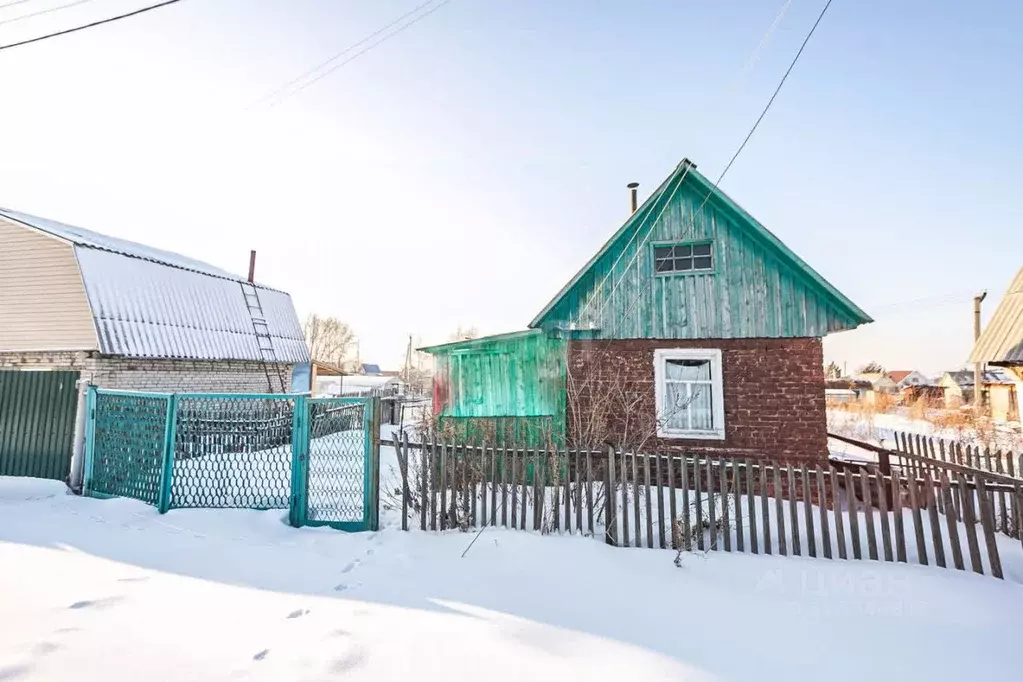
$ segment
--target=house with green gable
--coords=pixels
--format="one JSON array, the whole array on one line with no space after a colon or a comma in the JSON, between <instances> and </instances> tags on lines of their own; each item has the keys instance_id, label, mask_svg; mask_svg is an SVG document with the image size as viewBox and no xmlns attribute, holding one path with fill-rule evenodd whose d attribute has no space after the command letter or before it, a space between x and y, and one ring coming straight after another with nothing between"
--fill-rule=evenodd
<instances>
[{"instance_id":1,"label":"house with green gable","mask_svg":"<svg viewBox=\"0 0 1023 682\"><path fill-rule=\"evenodd\" d=\"M469 436L593 445L601 442L740 457L770 457L811 460L827 457L822 337L870 322L871 318L807 264L685 159L522 331L422 348L435 359L433 410L442 427Z\"/></svg>"}]
</instances>

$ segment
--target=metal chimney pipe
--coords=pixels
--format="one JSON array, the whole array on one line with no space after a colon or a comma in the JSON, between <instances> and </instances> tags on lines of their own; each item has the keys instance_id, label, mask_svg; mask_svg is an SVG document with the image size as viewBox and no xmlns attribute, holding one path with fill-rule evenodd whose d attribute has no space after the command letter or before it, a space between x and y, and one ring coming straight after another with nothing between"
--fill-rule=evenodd
<instances>
[{"instance_id":1,"label":"metal chimney pipe","mask_svg":"<svg viewBox=\"0 0 1023 682\"><path fill-rule=\"evenodd\" d=\"M248 276L248 283L254 283L254 277L256 258L256 251L251 249L250 254L250 258Z\"/></svg>"},{"instance_id":2,"label":"metal chimney pipe","mask_svg":"<svg viewBox=\"0 0 1023 682\"><path fill-rule=\"evenodd\" d=\"M627 185L627 187L630 191L630 195L631 213L635 213L638 207L638 189L639 183L635 182L632 182Z\"/></svg>"}]
</instances>

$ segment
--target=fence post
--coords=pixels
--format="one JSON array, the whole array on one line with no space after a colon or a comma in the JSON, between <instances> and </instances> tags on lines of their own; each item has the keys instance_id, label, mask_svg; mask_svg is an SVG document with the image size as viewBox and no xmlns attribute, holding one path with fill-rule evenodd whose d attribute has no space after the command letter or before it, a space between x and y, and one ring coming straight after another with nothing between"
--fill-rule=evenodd
<instances>
[{"instance_id":1,"label":"fence post","mask_svg":"<svg viewBox=\"0 0 1023 682\"><path fill-rule=\"evenodd\" d=\"M379 469L380 459L379 455L380 443L381 401L379 397L372 397L367 402L367 406L369 422L369 431L367 435L368 459L364 467L364 506L368 504L368 508L364 513L364 517L367 523L368 530L375 531L379 530Z\"/></svg>"},{"instance_id":2,"label":"fence post","mask_svg":"<svg viewBox=\"0 0 1023 682\"><path fill-rule=\"evenodd\" d=\"M305 503L305 484L307 469L309 417L308 413L309 405L305 396L295 396L293 406L291 449L291 492L289 510L289 523L294 527L301 527L304 523L306 514Z\"/></svg>"},{"instance_id":3,"label":"fence post","mask_svg":"<svg viewBox=\"0 0 1023 682\"><path fill-rule=\"evenodd\" d=\"M167 513L170 507L173 475L173 469L178 398L174 393L168 396L166 416L162 468L160 489L158 497L158 510L160 514Z\"/></svg>"},{"instance_id":4,"label":"fence post","mask_svg":"<svg viewBox=\"0 0 1023 682\"><path fill-rule=\"evenodd\" d=\"M87 390L86 399L85 449L85 457L82 488L82 496L88 496L92 483L94 470L95 442L95 434L97 387L90 385Z\"/></svg>"}]
</instances>

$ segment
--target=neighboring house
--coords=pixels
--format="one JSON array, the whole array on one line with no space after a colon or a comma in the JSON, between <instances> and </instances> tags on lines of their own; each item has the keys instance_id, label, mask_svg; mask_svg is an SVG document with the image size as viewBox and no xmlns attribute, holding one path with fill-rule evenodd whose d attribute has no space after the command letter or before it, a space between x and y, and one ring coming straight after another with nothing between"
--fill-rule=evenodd
<instances>
[{"instance_id":1,"label":"neighboring house","mask_svg":"<svg viewBox=\"0 0 1023 682\"><path fill-rule=\"evenodd\" d=\"M995 367L982 371L982 401L991 406L993 418L1002 421L1018 419L1018 412L1014 405L1018 378L1014 373L1003 368ZM938 384L943 388L945 407L954 408L973 403L975 394L975 378L973 369L945 372Z\"/></svg>"},{"instance_id":2,"label":"neighboring house","mask_svg":"<svg viewBox=\"0 0 1023 682\"><path fill-rule=\"evenodd\" d=\"M897 392L897 383L886 374L882 373L860 373L851 378L856 381L869 383L873 392L878 393L882 393L893 394Z\"/></svg>"},{"instance_id":3,"label":"neighboring house","mask_svg":"<svg viewBox=\"0 0 1023 682\"><path fill-rule=\"evenodd\" d=\"M650 447L676 447L731 456L825 458L827 446L822 336L870 322L870 318L694 168L686 159L535 318L525 331L423 348L435 358L434 407L440 423L462 424L469 430L504 424L572 442L582 440L594 419L606 419L608 435L637 434Z\"/></svg>"},{"instance_id":4,"label":"neighboring house","mask_svg":"<svg viewBox=\"0 0 1023 682\"><path fill-rule=\"evenodd\" d=\"M109 388L161 391L288 392L293 365L309 361L308 353L290 296L187 257L5 209L0 209L0 338L0 368L80 371L93 384Z\"/></svg>"},{"instance_id":5,"label":"neighboring house","mask_svg":"<svg viewBox=\"0 0 1023 682\"><path fill-rule=\"evenodd\" d=\"M358 374L365 375L378 376L382 374L380 366L376 364L368 364L364 363L359 365Z\"/></svg>"},{"instance_id":6,"label":"neighboring house","mask_svg":"<svg viewBox=\"0 0 1023 682\"><path fill-rule=\"evenodd\" d=\"M926 376L920 372L915 370L898 370L888 372L887 377L895 383L896 387L899 391L912 386L920 386L927 385L929 382Z\"/></svg>"},{"instance_id":7,"label":"neighboring house","mask_svg":"<svg viewBox=\"0 0 1023 682\"><path fill-rule=\"evenodd\" d=\"M1007 404L1006 415L1008 419L1018 419L1023 412L1023 268L1017 274L974 346L969 361L1004 368L1013 383L1010 396L1008 389L1001 389L991 394L992 415L996 418L1003 402Z\"/></svg>"},{"instance_id":8,"label":"neighboring house","mask_svg":"<svg viewBox=\"0 0 1023 682\"><path fill-rule=\"evenodd\" d=\"M825 384L825 393L827 401L838 403L846 403L864 399L868 394L872 393L873 389L870 382L861 380L856 380L849 378L828 379Z\"/></svg>"}]
</instances>

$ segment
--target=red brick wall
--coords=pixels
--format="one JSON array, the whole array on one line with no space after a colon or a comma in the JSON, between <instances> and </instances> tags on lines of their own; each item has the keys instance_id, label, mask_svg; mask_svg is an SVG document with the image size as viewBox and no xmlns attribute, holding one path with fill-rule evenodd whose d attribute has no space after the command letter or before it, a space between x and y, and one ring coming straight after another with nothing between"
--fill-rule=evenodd
<instances>
[{"instance_id":1,"label":"red brick wall","mask_svg":"<svg viewBox=\"0 0 1023 682\"><path fill-rule=\"evenodd\" d=\"M827 445L822 346L819 338L749 339L569 341L568 350L568 429L571 434L588 421L587 416L601 411L593 406L605 400L615 403L607 423L608 433L631 433L630 442L655 432L654 350L660 348L714 348L722 350L725 427L725 440L664 439L650 438L646 446L676 449L730 457L761 457L826 461Z\"/></svg>"}]
</instances>

